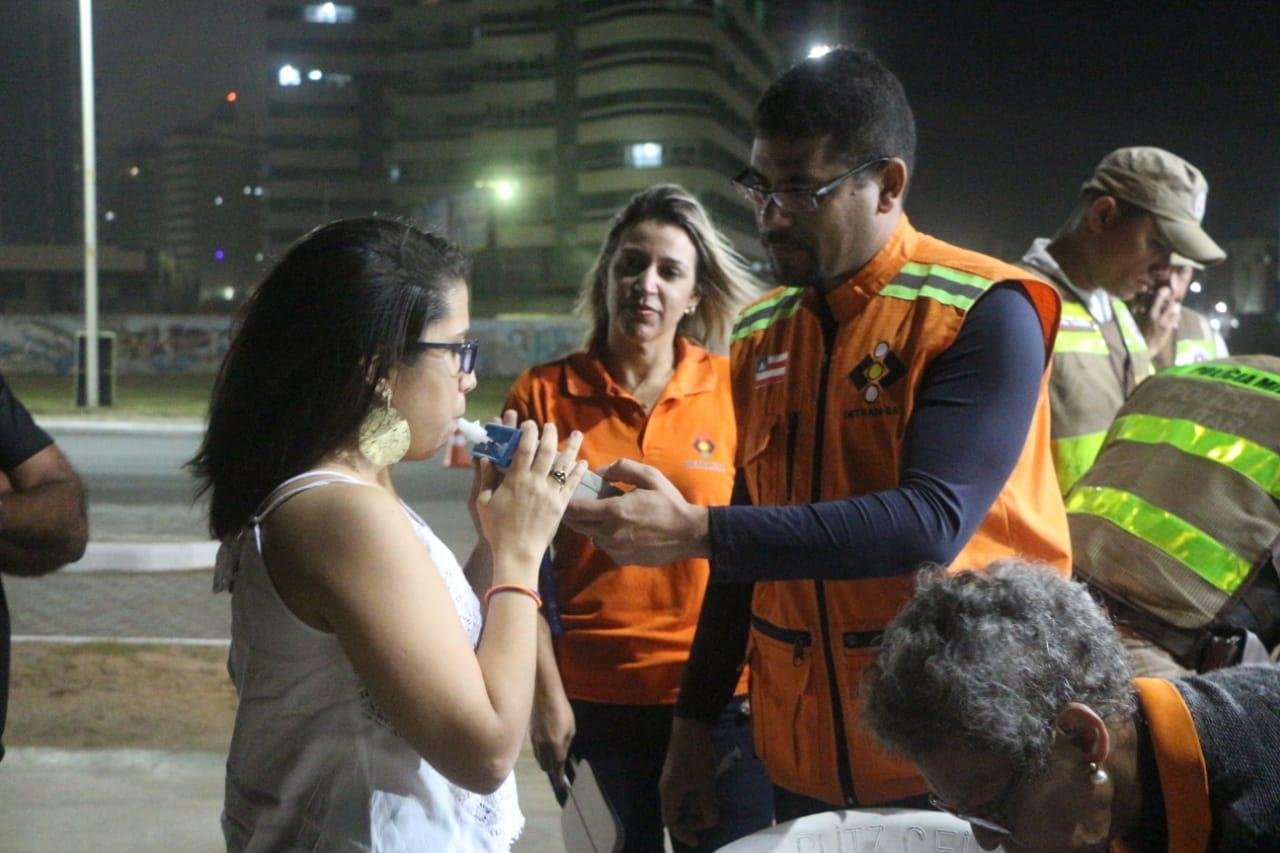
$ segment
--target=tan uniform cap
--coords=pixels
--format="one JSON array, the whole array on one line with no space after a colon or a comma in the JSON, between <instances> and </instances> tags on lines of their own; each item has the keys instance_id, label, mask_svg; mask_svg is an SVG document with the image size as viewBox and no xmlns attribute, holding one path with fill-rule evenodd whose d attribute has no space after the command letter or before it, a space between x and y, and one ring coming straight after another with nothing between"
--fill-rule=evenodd
<instances>
[{"instance_id":1,"label":"tan uniform cap","mask_svg":"<svg viewBox=\"0 0 1280 853\"><path fill-rule=\"evenodd\" d=\"M1117 149L1104 157L1082 189L1094 190L1123 200L1151 212L1160 231L1178 255L1200 264L1214 264L1224 259L1226 254L1201 227L1207 199L1208 183L1198 169L1172 153L1156 147L1141 146Z\"/></svg>"}]
</instances>

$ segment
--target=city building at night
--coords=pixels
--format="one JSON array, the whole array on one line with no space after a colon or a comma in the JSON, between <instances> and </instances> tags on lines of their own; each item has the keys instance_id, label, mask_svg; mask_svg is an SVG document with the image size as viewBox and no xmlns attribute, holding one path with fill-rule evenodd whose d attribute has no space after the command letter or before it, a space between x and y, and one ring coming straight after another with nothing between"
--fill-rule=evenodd
<instances>
[{"instance_id":1,"label":"city building at night","mask_svg":"<svg viewBox=\"0 0 1280 853\"><path fill-rule=\"evenodd\" d=\"M270 253L277 254L302 234L325 221L388 211L391 200L391 182L387 167L388 128L385 92L396 53L392 37L390 0L364 0L358 3L270 3L266 5L267 103L266 152L266 231Z\"/></svg>"},{"instance_id":2,"label":"city building at night","mask_svg":"<svg viewBox=\"0 0 1280 853\"><path fill-rule=\"evenodd\" d=\"M397 45L396 84L390 92L393 135L389 161L396 209L449 226L455 237L476 253L477 296L483 305L485 292L565 295L575 291L605 232L608 219L637 191L659 182L682 183L703 202L741 251L758 256L753 215L728 181L747 164L751 134L750 117L756 100L777 70L777 56L747 4L739 2L476 2L408 4L395 10Z\"/></svg>"},{"instance_id":3,"label":"city building at night","mask_svg":"<svg viewBox=\"0 0 1280 853\"><path fill-rule=\"evenodd\" d=\"M268 52L273 84L268 100L268 231L273 247L281 247L320 221L375 212L393 213L442 228L475 255L476 300L508 303L511 293L552 296L551 304L565 306L596 251L609 217L634 193L657 182L679 182L696 194L744 254L759 256L752 214L728 181L748 162L753 105L777 70L778 56L749 3L705 0L675 3L463 0L458 2L276 3L268 9Z\"/></svg>"}]
</instances>

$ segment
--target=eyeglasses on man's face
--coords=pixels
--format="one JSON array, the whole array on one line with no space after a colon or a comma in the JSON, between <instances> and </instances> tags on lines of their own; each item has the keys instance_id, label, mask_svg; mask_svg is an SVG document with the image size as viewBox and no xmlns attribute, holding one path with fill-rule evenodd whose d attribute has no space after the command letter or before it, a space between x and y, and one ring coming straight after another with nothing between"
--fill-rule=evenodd
<instances>
[{"instance_id":1,"label":"eyeglasses on man's face","mask_svg":"<svg viewBox=\"0 0 1280 853\"><path fill-rule=\"evenodd\" d=\"M433 349L447 350L455 354L458 359L458 372L464 374L470 374L475 370L479 342L475 339L468 339L461 342L443 342L415 341L406 346L407 352L423 352Z\"/></svg>"},{"instance_id":2,"label":"eyeglasses on man's face","mask_svg":"<svg viewBox=\"0 0 1280 853\"><path fill-rule=\"evenodd\" d=\"M1008 814L1009 804L1017 789L1026 776L1026 767L1022 766L1016 771L1000 794L985 803L973 808L961 810L931 794L927 795L930 803L934 808L950 814L986 833L1004 838L1013 837L1012 822Z\"/></svg>"},{"instance_id":3,"label":"eyeglasses on man's face","mask_svg":"<svg viewBox=\"0 0 1280 853\"><path fill-rule=\"evenodd\" d=\"M890 157L875 157L864 162L813 189L794 189L776 190L762 184L749 168L731 180L749 201L762 211L772 202L783 211L790 213L800 213L811 212L818 209L823 199L833 192L839 185L853 176L871 167L889 161Z\"/></svg>"}]
</instances>

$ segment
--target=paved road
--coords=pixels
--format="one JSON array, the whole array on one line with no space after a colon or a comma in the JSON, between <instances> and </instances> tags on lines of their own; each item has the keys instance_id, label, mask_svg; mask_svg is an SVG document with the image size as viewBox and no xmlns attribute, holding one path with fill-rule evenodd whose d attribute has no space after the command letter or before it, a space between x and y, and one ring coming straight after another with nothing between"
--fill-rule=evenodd
<instances>
[{"instance_id":1,"label":"paved road","mask_svg":"<svg viewBox=\"0 0 1280 853\"><path fill-rule=\"evenodd\" d=\"M200 438L198 433L139 432L119 434L53 426L49 430L87 484L90 503L91 537L95 541L205 539L205 503L194 503L194 481L181 467L196 452ZM465 503L470 484L469 471L443 468L437 459L398 466L394 477L401 495L459 555L464 556L475 541Z\"/></svg>"}]
</instances>

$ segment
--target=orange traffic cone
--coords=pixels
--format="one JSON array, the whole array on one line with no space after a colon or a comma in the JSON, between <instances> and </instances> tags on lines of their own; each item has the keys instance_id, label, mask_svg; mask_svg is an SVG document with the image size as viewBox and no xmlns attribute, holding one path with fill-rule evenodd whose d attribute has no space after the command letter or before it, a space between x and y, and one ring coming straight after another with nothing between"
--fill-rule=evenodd
<instances>
[{"instance_id":1,"label":"orange traffic cone","mask_svg":"<svg viewBox=\"0 0 1280 853\"><path fill-rule=\"evenodd\" d=\"M447 451L442 460L443 467L450 468L469 468L471 464L471 456L466 439L461 430L455 429Z\"/></svg>"}]
</instances>

